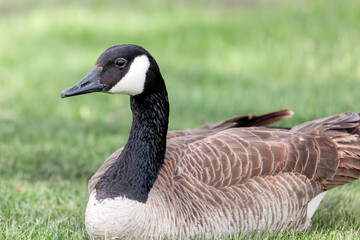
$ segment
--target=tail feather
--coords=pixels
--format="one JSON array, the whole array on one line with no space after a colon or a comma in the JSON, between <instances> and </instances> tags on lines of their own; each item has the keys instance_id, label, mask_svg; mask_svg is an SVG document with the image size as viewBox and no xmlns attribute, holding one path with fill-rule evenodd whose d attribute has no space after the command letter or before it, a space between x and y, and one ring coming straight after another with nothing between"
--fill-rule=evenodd
<instances>
[{"instance_id":1,"label":"tail feather","mask_svg":"<svg viewBox=\"0 0 360 240\"><path fill-rule=\"evenodd\" d=\"M230 119L212 124L207 124L199 128L191 129L187 130L173 131L169 131L167 137L172 138L193 135L199 137L204 137L211 134L231 128L248 127L262 126L266 126L278 121L289 118L294 114L291 110L286 109L261 115L258 116L254 115L249 115L237 116Z\"/></svg>"},{"instance_id":2,"label":"tail feather","mask_svg":"<svg viewBox=\"0 0 360 240\"><path fill-rule=\"evenodd\" d=\"M247 127L266 126L270 125L278 121L292 117L294 113L291 110L287 109L286 109L278 111L272 112L257 116L255 115L251 115L239 116L220 122L211 125L207 125L203 127L213 129L224 129L240 127Z\"/></svg>"},{"instance_id":3,"label":"tail feather","mask_svg":"<svg viewBox=\"0 0 360 240\"><path fill-rule=\"evenodd\" d=\"M359 129L360 119L359 114L351 112L341 114L332 116L319 119L301 124L292 128L292 132L313 132L317 131L336 130L345 130L348 132L354 131L358 133L359 133Z\"/></svg>"},{"instance_id":4,"label":"tail feather","mask_svg":"<svg viewBox=\"0 0 360 240\"><path fill-rule=\"evenodd\" d=\"M316 120L294 127L291 131L295 133L308 134L315 134L317 140L320 156L315 175L317 179L321 181L324 188L327 189L342 185L360 178L360 119L359 114L350 112L345 113L321 119Z\"/></svg>"}]
</instances>

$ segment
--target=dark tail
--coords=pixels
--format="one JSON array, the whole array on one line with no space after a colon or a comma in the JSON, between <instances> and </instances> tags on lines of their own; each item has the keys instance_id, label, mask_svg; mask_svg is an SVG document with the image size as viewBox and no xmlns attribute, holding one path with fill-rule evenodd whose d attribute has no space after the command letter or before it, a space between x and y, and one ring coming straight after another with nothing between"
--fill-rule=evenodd
<instances>
[{"instance_id":1,"label":"dark tail","mask_svg":"<svg viewBox=\"0 0 360 240\"><path fill-rule=\"evenodd\" d=\"M240 127L250 127L267 126L281 120L289 118L294 114L291 110L287 109L286 109L278 111L267 113L259 116L253 115L238 116L224 121L209 125L203 126L203 128L216 129L224 129Z\"/></svg>"}]
</instances>

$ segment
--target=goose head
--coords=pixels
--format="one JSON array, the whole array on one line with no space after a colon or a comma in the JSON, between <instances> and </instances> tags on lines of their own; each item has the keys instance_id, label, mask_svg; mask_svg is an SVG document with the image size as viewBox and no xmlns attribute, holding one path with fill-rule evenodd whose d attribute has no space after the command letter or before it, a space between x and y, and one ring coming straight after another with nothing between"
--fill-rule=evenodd
<instances>
[{"instance_id":1,"label":"goose head","mask_svg":"<svg viewBox=\"0 0 360 240\"><path fill-rule=\"evenodd\" d=\"M164 81L160 73L159 67L154 59L146 50L139 46L135 45L119 45L110 48L103 52L98 59L93 69L80 81L72 87L62 91L61 96L63 98L83 94L95 92L102 92L114 94L127 94L131 96L135 96L140 94L158 92L165 89Z\"/></svg>"},{"instance_id":2,"label":"goose head","mask_svg":"<svg viewBox=\"0 0 360 240\"><path fill-rule=\"evenodd\" d=\"M120 197L124 197L144 203L147 199L164 159L166 147L166 138L168 126L169 106L165 84L156 61L146 50L139 46L133 45L120 45L109 48L101 54L92 70L79 82L72 87L65 90L60 94L62 98L94 92L102 92L114 94L126 94L130 95L130 103L133 114L133 121L128 140L117 160L103 177L99 181L96 186L96 193L97 199L102 199Z\"/></svg>"}]
</instances>

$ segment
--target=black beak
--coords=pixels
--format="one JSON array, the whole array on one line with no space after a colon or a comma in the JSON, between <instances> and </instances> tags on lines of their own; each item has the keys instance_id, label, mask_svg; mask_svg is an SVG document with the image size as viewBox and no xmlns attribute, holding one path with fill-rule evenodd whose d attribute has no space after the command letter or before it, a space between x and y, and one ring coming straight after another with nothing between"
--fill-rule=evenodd
<instances>
[{"instance_id":1,"label":"black beak","mask_svg":"<svg viewBox=\"0 0 360 240\"><path fill-rule=\"evenodd\" d=\"M99 92L103 90L106 86L105 84L100 84L99 81L101 70L100 68L93 68L91 72L90 72L80 81L72 87L69 88L61 92L61 97L63 98L77 95L89 93L94 92Z\"/></svg>"}]
</instances>

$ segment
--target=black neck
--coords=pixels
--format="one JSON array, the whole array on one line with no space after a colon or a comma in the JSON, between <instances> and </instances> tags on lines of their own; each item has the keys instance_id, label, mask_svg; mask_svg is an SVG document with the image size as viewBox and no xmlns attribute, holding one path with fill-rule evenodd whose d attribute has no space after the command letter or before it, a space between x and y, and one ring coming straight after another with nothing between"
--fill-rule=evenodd
<instances>
[{"instance_id":1,"label":"black neck","mask_svg":"<svg viewBox=\"0 0 360 240\"><path fill-rule=\"evenodd\" d=\"M111 198L122 196L142 202L147 202L148 194L154 183L158 174L160 168L163 163L166 149L166 138L168 126L169 108L167 93L165 89L163 91L149 94L145 93L131 97L131 107L133 114L133 119L132 126L128 140L121 154L115 163L111 166L100 180L96 187L98 199Z\"/></svg>"}]
</instances>

